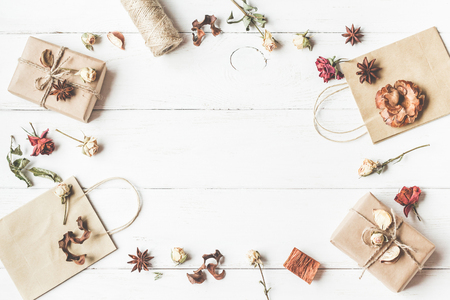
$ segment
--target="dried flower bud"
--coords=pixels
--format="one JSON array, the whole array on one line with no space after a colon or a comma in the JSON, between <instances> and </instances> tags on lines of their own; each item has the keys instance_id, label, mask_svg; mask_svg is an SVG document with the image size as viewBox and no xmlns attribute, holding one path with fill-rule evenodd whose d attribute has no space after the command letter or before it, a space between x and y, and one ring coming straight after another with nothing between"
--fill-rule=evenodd
<instances>
[{"instance_id":1,"label":"dried flower bud","mask_svg":"<svg viewBox=\"0 0 450 300\"><path fill-rule=\"evenodd\" d=\"M91 33L83 33L81 37L81 39L83 43L87 49L93 51L93 49L92 45L94 45L96 41L96 38L100 37L100 35L98 35Z\"/></svg>"},{"instance_id":2,"label":"dried flower bud","mask_svg":"<svg viewBox=\"0 0 450 300\"><path fill-rule=\"evenodd\" d=\"M97 139L94 137L84 137L84 142L82 146L82 153L87 156L91 157L98 153L98 149L99 147L97 143Z\"/></svg>"},{"instance_id":3,"label":"dried flower bud","mask_svg":"<svg viewBox=\"0 0 450 300\"><path fill-rule=\"evenodd\" d=\"M385 236L381 233L377 232L373 232L370 238L372 245L377 246L381 246L386 240Z\"/></svg>"},{"instance_id":4,"label":"dried flower bud","mask_svg":"<svg viewBox=\"0 0 450 300\"><path fill-rule=\"evenodd\" d=\"M183 248L178 247L174 247L172 250L171 255L172 260L178 265L178 264L182 264L186 261L187 257L187 255L183 249Z\"/></svg>"},{"instance_id":5,"label":"dried flower bud","mask_svg":"<svg viewBox=\"0 0 450 300\"><path fill-rule=\"evenodd\" d=\"M267 51L271 52L276 48L277 48L276 42L272 35L269 31L265 30L265 32L263 40L263 45Z\"/></svg>"},{"instance_id":6,"label":"dried flower bud","mask_svg":"<svg viewBox=\"0 0 450 300\"><path fill-rule=\"evenodd\" d=\"M378 167L378 162L375 162L369 159L365 159L363 162L363 163L358 170L358 175L364 177L369 175L373 173Z\"/></svg>"},{"instance_id":7,"label":"dried flower bud","mask_svg":"<svg viewBox=\"0 0 450 300\"><path fill-rule=\"evenodd\" d=\"M54 193L57 197L62 198L69 196L70 192L71 192L71 188L72 186L65 183L62 183L58 184L54 191Z\"/></svg>"},{"instance_id":8,"label":"dried flower bud","mask_svg":"<svg viewBox=\"0 0 450 300\"><path fill-rule=\"evenodd\" d=\"M92 68L88 67L85 67L81 69L74 75L80 75L81 79L86 83L87 82L89 83L95 81L96 79L96 70Z\"/></svg>"},{"instance_id":9,"label":"dried flower bud","mask_svg":"<svg viewBox=\"0 0 450 300\"><path fill-rule=\"evenodd\" d=\"M254 250L249 250L247 253L247 257L251 265L257 266L259 263L259 265L263 265L262 260L261 262L261 257L258 251Z\"/></svg>"},{"instance_id":10,"label":"dried flower bud","mask_svg":"<svg viewBox=\"0 0 450 300\"><path fill-rule=\"evenodd\" d=\"M299 33L294 37L293 42L294 46L298 47L297 48L297 49L301 49L308 48L311 52L312 50L312 45L310 42L311 35L309 38L308 36L307 38L308 30L304 33Z\"/></svg>"}]
</instances>

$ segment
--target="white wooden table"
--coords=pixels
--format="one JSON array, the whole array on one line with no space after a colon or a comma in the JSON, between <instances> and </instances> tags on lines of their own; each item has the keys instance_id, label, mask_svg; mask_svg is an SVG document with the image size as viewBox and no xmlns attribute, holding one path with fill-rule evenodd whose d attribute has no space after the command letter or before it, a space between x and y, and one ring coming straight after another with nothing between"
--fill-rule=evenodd
<instances>
[{"instance_id":1,"label":"white wooden table","mask_svg":"<svg viewBox=\"0 0 450 300\"><path fill-rule=\"evenodd\" d=\"M117 251L42 297L48 299L264 299L259 272L248 265L244 254L250 249L258 249L265 259L265 275L272 299L342 299L441 298L449 292L450 270L449 212L450 164L448 131L450 118L446 117L373 146L368 135L355 142L340 144L329 142L315 132L312 123L312 108L316 95L327 85L319 78L314 62L318 56L352 58L436 25L445 43L450 46L449 4L444 1L270 1L266 0L250 1L269 18L267 26L282 46L269 55L267 67L256 73L237 72L229 65L229 55L242 45L262 48L260 38L254 29L248 34L242 24L226 25L230 11L240 14L229 0L161 0L185 41L171 54L156 59L152 56L119 1L1 1L0 3L0 149L5 157L9 147L9 136L13 134L28 155L32 151L21 128L32 122L39 131L50 128L50 137L55 139L58 148L52 155L33 159L37 165L53 170L65 178L75 175L84 188L112 175L125 177L137 185L144 202L141 215L130 228L113 236ZM393 294L370 274L359 280L360 270L352 260L331 245L329 238L350 207L369 190L401 215L403 209L392 200L403 185L419 185L423 191L419 211L424 220L420 223L412 216L407 221L435 243L437 250L403 293ZM26 40L31 35L107 61L108 71L102 92L107 98L97 102L90 123L84 124L41 108L6 92ZM93 192L90 198L108 229L126 221L134 212L132 193L121 183L110 183ZM3 159L0 175L0 218L15 210L55 184L45 179L33 179L35 186L28 189L10 173ZM350 92L346 91L326 104L320 114L326 125L339 129L350 128L362 122ZM226 279L217 282L211 277L202 285L191 285L185 277L202 263L201 255L219 249L225 256ZM321 262L321 267L311 287L281 266L294 246ZM356 172L363 158L386 160L416 146L428 143L432 147L414 152L382 175L359 179ZM192 45L190 29L193 19L203 20L204 14L215 14L224 33L214 38L209 32L200 48ZM103 149L94 159L83 156L73 142L55 132L55 128L80 137L81 132L98 137ZM135 252L136 247L149 250L154 257L152 272L130 273L127 254ZM298 51L291 43L294 33L307 29L313 33L314 51ZM21 299L4 268L0 263L0 299ZM362 27L363 42L352 47L340 34L353 23ZM79 40L83 32L102 33L104 38L89 53ZM185 247L191 258L182 266L174 267L169 250L175 246ZM126 51L117 50L104 35L113 30L123 31L126 39ZM155 282L153 271L164 272L163 278Z\"/></svg>"}]
</instances>

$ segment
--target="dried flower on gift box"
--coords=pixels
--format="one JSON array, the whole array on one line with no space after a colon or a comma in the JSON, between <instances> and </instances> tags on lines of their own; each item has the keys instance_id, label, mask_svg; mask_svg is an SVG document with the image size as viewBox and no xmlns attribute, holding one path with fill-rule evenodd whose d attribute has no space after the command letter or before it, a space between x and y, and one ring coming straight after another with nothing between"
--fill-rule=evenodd
<instances>
[{"instance_id":1,"label":"dried flower on gift box","mask_svg":"<svg viewBox=\"0 0 450 300\"><path fill-rule=\"evenodd\" d=\"M423 108L425 100L425 96L419 86L410 81L401 80L397 80L393 87L389 84L378 91L375 98L377 108L382 110L380 114L386 124L392 127L401 127L405 125L413 123L417 118L419 113Z\"/></svg>"},{"instance_id":2,"label":"dried flower on gift box","mask_svg":"<svg viewBox=\"0 0 450 300\"><path fill-rule=\"evenodd\" d=\"M360 32L360 27L356 29L355 28L353 24L352 25L351 29L346 26L346 29L347 33L343 34L342 35L342 36L347 38L345 42L346 45L349 41L350 42L352 46L356 43L360 43L361 42L359 38L363 36Z\"/></svg>"},{"instance_id":3,"label":"dried flower on gift box","mask_svg":"<svg viewBox=\"0 0 450 300\"><path fill-rule=\"evenodd\" d=\"M211 33L212 31L213 36L216 36L220 34L222 30L221 29L216 27L215 23L217 19L214 15L205 15L205 16L204 20L200 23L196 18L196 20L192 22L192 31L196 31L197 33L198 34L192 33L193 37L193 41L195 46L200 46L204 36L205 36L205 32L201 28L206 25L210 25Z\"/></svg>"},{"instance_id":4,"label":"dried flower on gift box","mask_svg":"<svg viewBox=\"0 0 450 300\"><path fill-rule=\"evenodd\" d=\"M335 59L335 56L331 58L326 59L326 58L319 56L315 63L318 70L320 72L319 77L323 78L324 82L326 83L330 80L335 78L339 80L345 77L344 76L338 69L337 66L341 61L341 59Z\"/></svg>"},{"instance_id":5,"label":"dried flower on gift box","mask_svg":"<svg viewBox=\"0 0 450 300\"><path fill-rule=\"evenodd\" d=\"M61 204L65 205L64 212L63 225L65 225L67 220L69 205L69 197L72 192L71 190L73 185L64 183L60 183L55 189L54 191L54 195L61 199Z\"/></svg>"},{"instance_id":6,"label":"dried flower on gift box","mask_svg":"<svg viewBox=\"0 0 450 300\"><path fill-rule=\"evenodd\" d=\"M108 38L112 44L122 50L126 50L124 48L124 37L122 33L117 31L112 31L114 32L109 32L107 35Z\"/></svg>"},{"instance_id":7,"label":"dried flower on gift box","mask_svg":"<svg viewBox=\"0 0 450 300\"><path fill-rule=\"evenodd\" d=\"M80 215L77 220L78 228L83 231L83 235L79 238L76 238L74 233L72 231L68 231L63 237L63 239L58 242L60 247L67 257L66 261L69 262L73 261L76 265L83 265L85 262L86 254L80 255L75 255L71 253L68 249L71 243L79 244L83 244L90 237L91 233L87 228L85 223L83 221Z\"/></svg>"},{"instance_id":8,"label":"dried flower on gift box","mask_svg":"<svg viewBox=\"0 0 450 300\"><path fill-rule=\"evenodd\" d=\"M74 88L68 84L66 80L61 81L57 79L57 83L52 83L52 87L54 89L48 94L51 95L56 95L57 97L57 101L62 100L64 101L71 98L73 96Z\"/></svg>"},{"instance_id":9,"label":"dried flower on gift box","mask_svg":"<svg viewBox=\"0 0 450 300\"><path fill-rule=\"evenodd\" d=\"M261 257L259 252L255 250L249 250L247 253L247 258L251 265L253 265L255 268L258 267L260 271L262 279L260 282L263 285L264 289L264 293L267 299L268 300L269 300L269 298L268 294L271 288L267 289L267 288L264 276L262 270L263 263L262 262Z\"/></svg>"},{"instance_id":10,"label":"dried flower on gift box","mask_svg":"<svg viewBox=\"0 0 450 300\"><path fill-rule=\"evenodd\" d=\"M225 276L225 270L224 270L219 274L215 272L217 267L220 263L220 261L223 257L219 250L216 250L214 254L205 254L201 257L203 258L203 263L198 270L194 271L193 275L187 273L188 280L193 284L199 284L203 283L206 279L206 274L202 270L207 269L212 276L217 280L222 280ZM209 259L215 259L217 263L216 264L210 263L207 266L205 262Z\"/></svg>"},{"instance_id":11,"label":"dried flower on gift box","mask_svg":"<svg viewBox=\"0 0 450 300\"><path fill-rule=\"evenodd\" d=\"M393 162L397 163L401 161L404 156L404 155L417 149L425 147L430 146L428 143L427 145L423 145L412 149L405 152L394 158L390 159L383 163L377 162L375 162L371 160L366 158L363 162L363 163L358 170L358 175L361 177L365 177L375 173L381 174L387 166L389 163Z\"/></svg>"},{"instance_id":12,"label":"dried flower on gift box","mask_svg":"<svg viewBox=\"0 0 450 300\"><path fill-rule=\"evenodd\" d=\"M40 154L45 155L49 155L55 150L55 146L53 141L54 140L47 138L47 136L49 129L48 129L42 133L40 137L37 134L31 122L30 123L34 133L30 133L23 128L22 128L28 135L28 139L33 147L34 147L31 156L37 156Z\"/></svg>"},{"instance_id":13,"label":"dried flower on gift box","mask_svg":"<svg viewBox=\"0 0 450 300\"><path fill-rule=\"evenodd\" d=\"M83 33L81 37L82 42L88 50L93 51L94 49L92 45L94 45L96 41L96 39L100 37L101 36L96 34L90 33Z\"/></svg>"},{"instance_id":14,"label":"dried flower on gift box","mask_svg":"<svg viewBox=\"0 0 450 300\"><path fill-rule=\"evenodd\" d=\"M401 191L397 194L394 200L398 203L404 206L404 213L407 218L408 216L410 211L413 210L417 217L420 222L422 220L421 219L416 209L418 204L419 198L421 193L421 189L419 187L415 186L408 188L404 186Z\"/></svg>"},{"instance_id":15,"label":"dried flower on gift box","mask_svg":"<svg viewBox=\"0 0 450 300\"><path fill-rule=\"evenodd\" d=\"M72 139L81 143L78 147L82 147L82 153L87 156L91 157L97 154L98 152L99 147L97 143L97 139L94 137L90 137L84 136L84 140L82 141L72 137L68 135L57 129L56 130L56 131Z\"/></svg>"},{"instance_id":16,"label":"dried flower on gift box","mask_svg":"<svg viewBox=\"0 0 450 300\"><path fill-rule=\"evenodd\" d=\"M154 258L153 256L148 255L148 249L143 252L141 252L138 247L137 249L137 255L133 255L129 254L129 255L133 260L128 262L128 264L134 264L136 265L132 268L131 272L134 272L135 270L139 270L139 274L143 268L145 271L149 271L149 267L151 266L150 260Z\"/></svg>"},{"instance_id":17,"label":"dried flower on gift box","mask_svg":"<svg viewBox=\"0 0 450 300\"><path fill-rule=\"evenodd\" d=\"M227 21L228 24L230 24L242 22L248 32L251 24L258 30L261 35L263 39L263 45L267 51L271 52L273 49L277 48L276 44L277 42L269 31L262 32L258 25L264 28L267 21L264 15L256 13L257 9L258 8L248 5L246 0L242 0L243 4L242 6L238 4L235 0L231 0L241 11L244 15L240 20L234 20L233 12L232 11Z\"/></svg>"},{"instance_id":18,"label":"dried flower on gift box","mask_svg":"<svg viewBox=\"0 0 450 300\"><path fill-rule=\"evenodd\" d=\"M381 68L375 67L373 67L374 63L375 63L376 59L372 59L369 63L367 57L365 57L362 64L361 63L357 63L357 67L361 70L355 74L360 75L360 81L361 85L365 81L367 81L370 85L374 80L380 78L374 73L377 71L381 70Z\"/></svg>"},{"instance_id":19,"label":"dried flower on gift box","mask_svg":"<svg viewBox=\"0 0 450 300\"><path fill-rule=\"evenodd\" d=\"M92 68L88 67L85 67L81 69L74 75L80 75L81 79L86 83L87 82L89 83L95 81L96 79L96 70Z\"/></svg>"},{"instance_id":20,"label":"dried flower on gift box","mask_svg":"<svg viewBox=\"0 0 450 300\"><path fill-rule=\"evenodd\" d=\"M293 44L298 48L296 49L303 49L308 48L311 52L312 50L312 45L310 41L310 38L313 36L307 36L309 30L305 31L307 32L301 33L297 33L293 40Z\"/></svg>"},{"instance_id":21,"label":"dried flower on gift box","mask_svg":"<svg viewBox=\"0 0 450 300\"><path fill-rule=\"evenodd\" d=\"M176 265L182 264L186 261L187 257L187 255L183 249L183 248L178 247L174 247L171 252L171 258Z\"/></svg>"}]
</instances>

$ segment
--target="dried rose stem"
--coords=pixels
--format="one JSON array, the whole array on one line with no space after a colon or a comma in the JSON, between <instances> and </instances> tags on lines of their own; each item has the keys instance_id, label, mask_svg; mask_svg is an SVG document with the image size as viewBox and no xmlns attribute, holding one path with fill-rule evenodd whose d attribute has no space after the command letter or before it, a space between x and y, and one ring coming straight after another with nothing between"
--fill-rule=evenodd
<instances>
[{"instance_id":1,"label":"dried rose stem","mask_svg":"<svg viewBox=\"0 0 450 300\"><path fill-rule=\"evenodd\" d=\"M394 158L390 159L382 164L382 166L384 166L395 160L400 159L406 154L413 151L418 149L421 148L426 147L431 145L429 144L425 144L427 145L423 145L412 149L405 152L398 156Z\"/></svg>"},{"instance_id":2,"label":"dried rose stem","mask_svg":"<svg viewBox=\"0 0 450 300\"><path fill-rule=\"evenodd\" d=\"M257 266L258 265L262 278L262 282L264 287L264 292L267 298L267 300L269 300L268 292L270 292L267 289L265 280L262 270L261 266L258 262Z\"/></svg>"},{"instance_id":3,"label":"dried rose stem","mask_svg":"<svg viewBox=\"0 0 450 300\"><path fill-rule=\"evenodd\" d=\"M420 222L421 220L421 219L417 211L415 206L413 206L413 210L417 217Z\"/></svg>"},{"instance_id":4,"label":"dried rose stem","mask_svg":"<svg viewBox=\"0 0 450 300\"><path fill-rule=\"evenodd\" d=\"M37 136L37 134L33 125L30 121L29 123L31 126L33 130L35 136Z\"/></svg>"},{"instance_id":5,"label":"dried rose stem","mask_svg":"<svg viewBox=\"0 0 450 300\"><path fill-rule=\"evenodd\" d=\"M81 143L82 143L84 142L79 140L75 138L73 138L73 137L69 135L64 133L61 131L57 129L56 130L56 131L68 137Z\"/></svg>"},{"instance_id":6,"label":"dried rose stem","mask_svg":"<svg viewBox=\"0 0 450 300\"><path fill-rule=\"evenodd\" d=\"M248 14L235 0L231 0L241 11L244 15L249 17L251 18L251 23L255 26L262 36L264 39L264 35L257 25L254 23L253 18L250 17L252 16Z\"/></svg>"}]
</instances>

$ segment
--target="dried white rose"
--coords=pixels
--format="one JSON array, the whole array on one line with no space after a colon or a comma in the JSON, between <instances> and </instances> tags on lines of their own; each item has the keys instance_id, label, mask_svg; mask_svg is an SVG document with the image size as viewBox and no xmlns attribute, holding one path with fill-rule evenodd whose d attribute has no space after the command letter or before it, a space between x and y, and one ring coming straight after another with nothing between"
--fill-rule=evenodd
<instances>
[{"instance_id":1,"label":"dried white rose","mask_svg":"<svg viewBox=\"0 0 450 300\"><path fill-rule=\"evenodd\" d=\"M376 246L381 246L385 241L385 236L381 233L377 232L373 232L370 238L372 244Z\"/></svg>"},{"instance_id":2,"label":"dried white rose","mask_svg":"<svg viewBox=\"0 0 450 300\"><path fill-rule=\"evenodd\" d=\"M363 163L358 170L358 175L363 177L367 176L371 174L376 170L378 166L378 162L375 162L369 159L365 159L363 162Z\"/></svg>"},{"instance_id":3,"label":"dried white rose","mask_svg":"<svg viewBox=\"0 0 450 300\"><path fill-rule=\"evenodd\" d=\"M84 142L82 146L82 153L87 156L91 157L98 153L98 149L99 147L97 143L97 139L94 137L85 137L84 140Z\"/></svg>"},{"instance_id":4,"label":"dried white rose","mask_svg":"<svg viewBox=\"0 0 450 300\"><path fill-rule=\"evenodd\" d=\"M178 265L178 264L182 264L186 261L187 257L187 255L183 249L183 248L178 247L174 247L172 250L171 255L172 260Z\"/></svg>"},{"instance_id":5,"label":"dried white rose","mask_svg":"<svg viewBox=\"0 0 450 300\"><path fill-rule=\"evenodd\" d=\"M251 265L256 265L254 266L258 265L256 264L263 265L262 260L261 262L261 257L258 251L254 250L249 250L247 253L247 257Z\"/></svg>"},{"instance_id":6,"label":"dried white rose","mask_svg":"<svg viewBox=\"0 0 450 300\"><path fill-rule=\"evenodd\" d=\"M65 198L66 197L70 194L71 190L71 185L67 185L66 183L61 183L59 184L58 184L54 191L54 193L57 197L61 198Z\"/></svg>"},{"instance_id":7,"label":"dried white rose","mask_svg":"<svg viewBox=\"0 0 450 300\"><path fill-rule=\"evenodd\" d=\"M265 30L265 32L263 40L263 45L267 51L271 52L276 48L277 48L275 40L272 36L272 35L269 31Z\"/></svg>"},{"instance_id":8,"label":"dried white rose","mask_svg":"<svg viewBox=\"0 0 450 300\"><path fill-rule=\"evenodd\" d=\"M89 67L85 67L81 69L74 75L80 75L80 76L84 82L92 82L96 80L96 73L95 69Z\"/></svg>"}]
</instances>

